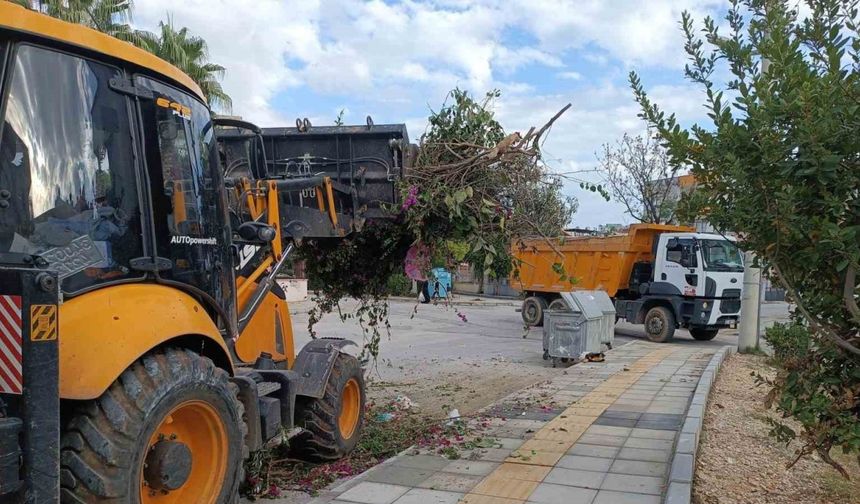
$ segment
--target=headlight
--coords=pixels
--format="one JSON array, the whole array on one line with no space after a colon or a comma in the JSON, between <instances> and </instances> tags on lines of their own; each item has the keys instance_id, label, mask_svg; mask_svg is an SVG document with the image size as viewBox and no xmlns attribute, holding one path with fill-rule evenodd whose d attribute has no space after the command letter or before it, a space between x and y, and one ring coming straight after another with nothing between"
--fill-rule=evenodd
<instances>
[{"instance_id":1,"label":"headlight","mask_svg":"<svg viewBox=\"0 0 860 504\"><path fill-rule=\"evenodd\" d=\"M704 302L702 306L704 310L709 308L709 306L708 302Z\"/></svg>"}]
</instances>

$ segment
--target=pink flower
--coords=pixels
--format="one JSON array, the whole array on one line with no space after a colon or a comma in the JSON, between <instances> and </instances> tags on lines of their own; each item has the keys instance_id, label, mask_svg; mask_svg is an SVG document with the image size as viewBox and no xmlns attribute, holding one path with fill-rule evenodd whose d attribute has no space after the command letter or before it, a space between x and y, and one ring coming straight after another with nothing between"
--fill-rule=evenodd
<instances>
[{"instance_id":1,"label":"pink flower","mask_svg":"<svg viewBox=\"0 0 860 504\"><path fill-rule=\"evenodd\" d=\"M406 211L410 208L418 203L418 187L413 185L409 189L407 195L402 204L401 209L402 211Z\"/></svg>"}]
</instances>

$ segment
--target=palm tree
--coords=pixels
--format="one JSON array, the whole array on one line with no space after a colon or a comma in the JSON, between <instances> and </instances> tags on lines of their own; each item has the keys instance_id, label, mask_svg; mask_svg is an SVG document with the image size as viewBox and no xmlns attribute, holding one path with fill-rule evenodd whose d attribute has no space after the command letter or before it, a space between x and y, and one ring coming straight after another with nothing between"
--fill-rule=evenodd
<instances>
[{"instance_id":1,"label":"palm tree","mask_svg":"<svg viewBox=\"0 0 860 504\"><path fill-rule=\"evenodd\" d=\"M175 29L171 19L159 23L160 33L156 34L146 31L133 29L129 23L133 6L132 0L13 0L14 2L29 8L35 9L62 20L84 25L138 46L173 64L192 78L200 87L212 108L218 107L229 113L232 103L231 98L224 91L219 81L224 76L225 70L223 66L209 62L206 42L200 37L189 35L187 28Z\"/></svg>"},{"instance_id":2,"label":"palm tree","mask_svg":"<svg viewBox=\"0 0 860 504\"><path fill-rule=\"evenodd\" d=\"M172 64L184 72L198 84L206 97L211 107L217 107L229 112L232 104L231 99L223 89L219 81L224 76L225 70L223 66L209 62L207 44L201 37L189 35L187 27L175 29L172 21L169 17L167 22L159 22L159 34L143 31L137 32L141 40L140 46Z\"/></svg>"},{"instance_id":3,"label":"palm tree","mask_svg":"<svg viewBox=\"0 0 860 504\"><path fill-rule=\"evenodd\" d=\"M140 45L140 32L133 29L129 23L131 16L132 0L40 0L35 7L46 14L66 21L84 25L127 42ZM17 3L27 6L30 2L23 0L18 0Z\"/></svg>"}]
</instances>

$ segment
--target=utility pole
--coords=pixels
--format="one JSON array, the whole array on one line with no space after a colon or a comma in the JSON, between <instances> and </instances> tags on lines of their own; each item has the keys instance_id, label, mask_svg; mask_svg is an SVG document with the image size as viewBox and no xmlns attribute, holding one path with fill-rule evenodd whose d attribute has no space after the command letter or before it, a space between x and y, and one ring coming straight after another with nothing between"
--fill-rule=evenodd
<instances>
[{"instance_id":1,"label":"utility pole","mask_svg":"<svg viewBox=\"0 0 860 504\"><path fill-rule=\"evenodd\" d=\"M761 300L760 296L761 282L761 269L752 267L755 257L753 253L745 252L744 260L743 292L741 302L740 321L738 343L738 351L742 353L754 351L758 347L759 333L759 321ZM771 63L767 57L761 57L761 76L765 79ZM767 40L769 36L766 23L762 39ZM768 3L764 4L764 15L768 16Z\"/></svg>"},{"instance_id":2,"label":"utility pole","mask_svg":"<svg viewBox=\"0 0 860 504\"><path fill-rule=\"evenodd\" d=\"M758 345L759 320L761 269L753 267L754 254L746 251L744 261L743 290L741 304L738 346L738 351L742 353L754 351Z\"/></svg>"}]
</instances>

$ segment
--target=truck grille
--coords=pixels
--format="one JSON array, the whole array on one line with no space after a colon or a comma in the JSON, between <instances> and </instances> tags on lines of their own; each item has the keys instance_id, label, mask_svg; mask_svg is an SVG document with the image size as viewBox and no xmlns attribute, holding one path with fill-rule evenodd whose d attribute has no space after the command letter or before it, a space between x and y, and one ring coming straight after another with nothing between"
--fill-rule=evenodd
<instances>
[{"instance_id":1,"label":"truck grille","mask_svg":"<svg viewBox=\"0 0 860 504\"><path fill-rule=\"evenodd\" d=\"M734 299L724 299L720 301L720 313L735 313L740 310L741 300L738 298Z\"/></svg>"}]
</instances>

